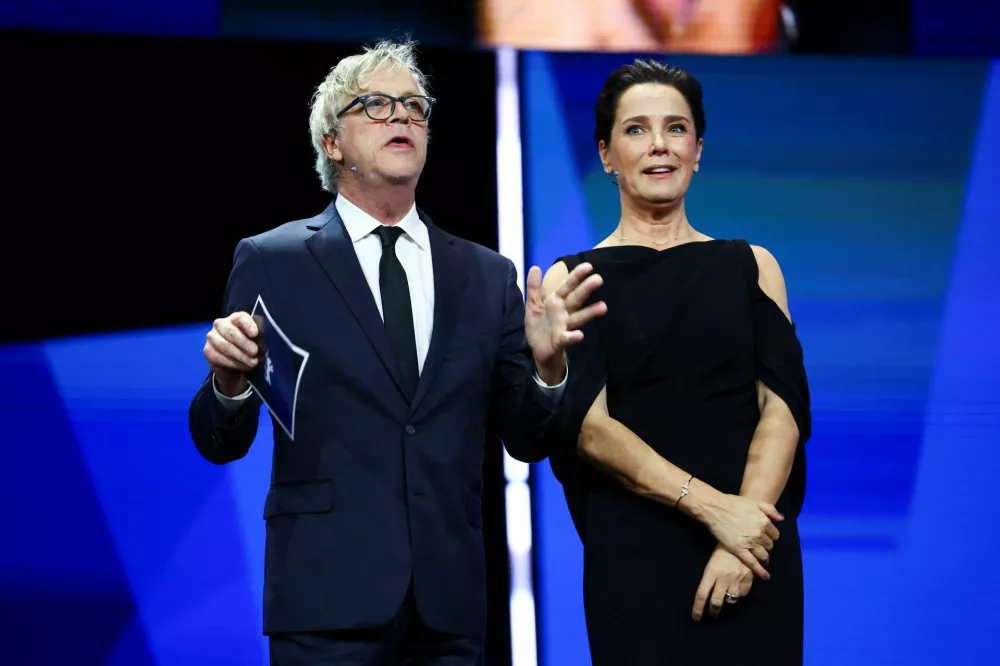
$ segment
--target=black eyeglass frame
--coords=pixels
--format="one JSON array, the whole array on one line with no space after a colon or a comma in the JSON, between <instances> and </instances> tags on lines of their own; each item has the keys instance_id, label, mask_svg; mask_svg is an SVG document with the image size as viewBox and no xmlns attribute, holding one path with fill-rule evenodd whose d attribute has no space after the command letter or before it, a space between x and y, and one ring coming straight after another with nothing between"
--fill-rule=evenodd
<instances>
[{"instance_id":1,"label":"black eyeglass frame","mask_svg":"<svg viewBox=\"0 0 1000 666\"><path fill-rule=\"evenodd\" d=\"M395 107L397 102L404 104L406 100L415 99L419 99L426 100L428 105L426 118L420 119L409 118L413 122L427 122L431 115L436 99L426 95L407 95L400 97L396 97L383 93L366 93L355 98L340 111L336 116L338 119L355 106L360 103L365 113L370 119L378 121L383 121L393 117L395 111ZM376 118L372 116L367 107L366 101L373 97L380 97L388 99L390 103L389 115L384 118Z\"/></svg>"}]
</instances>

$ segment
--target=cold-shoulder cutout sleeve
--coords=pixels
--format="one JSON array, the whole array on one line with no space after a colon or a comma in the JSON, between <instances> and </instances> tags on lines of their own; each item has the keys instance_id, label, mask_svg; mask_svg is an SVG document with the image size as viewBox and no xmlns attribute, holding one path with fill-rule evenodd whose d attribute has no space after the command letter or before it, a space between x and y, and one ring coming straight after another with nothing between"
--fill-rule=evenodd
<instances>
[{"instance_id":1,"label":"cold-shoulder cutout sleeve","mask_svg":"<svg viewBox=\"0 0 1000 666\"><path fill-rule=\"evenodd\" d=\"M781 399L788 407L798 427L799 441L786 491L796 513L800 510L805 494L805 455L804 446L811 434L811 416L810 395L804 362L803 351L794 326L779 307L759 286L759 270L752 248L744 241L736 241L751 301L755 343L755 364L757 379Z\"/></svg>"}]
</instances>

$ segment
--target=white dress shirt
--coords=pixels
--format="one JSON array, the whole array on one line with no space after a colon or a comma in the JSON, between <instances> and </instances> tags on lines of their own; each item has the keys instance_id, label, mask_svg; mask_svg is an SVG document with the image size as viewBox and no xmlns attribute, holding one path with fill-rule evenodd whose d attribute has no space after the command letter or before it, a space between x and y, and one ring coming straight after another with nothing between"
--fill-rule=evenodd
<instances>
[{"instance_id":1,"label":"white dress shirt","mask_svg":"<svg viewBox=\"0 0 1000 666\"><path fill-rule=\"evenodd\" d=\"M422 372L431 339L435 298L433 265L427 226L419 219L415 203L406 215L395 225L404 232L395 243L396 255L406 273L410 296L419 372ZM380 237L373 232L382 224L342 196L338 196L335 205L350 238L381 317L384 321L379 276L382 247Z\"/></svg>"},{"instance_id":2,"label":"white dress shirt","mask_svg":"<svg viewBox=\"0 0 1000 666\"><path fill-rule=\"evenodd\" d=\"M427 226L419 218L415 204L397 225L404 232L397 241L395 247L396 254L406 273L410 295L419 372L423 371L432 333L435 295L434 288L434 270ZM369 286L380 315L384 319L379 279L379 270L382 253L381 239L373 232L383 224L359 208L340 194L335 201L335 207L343 222L356 253L363 273ZM249 397L251 389L233 398L225 396L218 389L213 378L213 385L217 397L222 404L232 410L238 409L242 401ZM566 379L556 386L547 386L535 372L534 377L536 383L550 399L556 400L565 388Z\"/></svg>"}]
</instances>

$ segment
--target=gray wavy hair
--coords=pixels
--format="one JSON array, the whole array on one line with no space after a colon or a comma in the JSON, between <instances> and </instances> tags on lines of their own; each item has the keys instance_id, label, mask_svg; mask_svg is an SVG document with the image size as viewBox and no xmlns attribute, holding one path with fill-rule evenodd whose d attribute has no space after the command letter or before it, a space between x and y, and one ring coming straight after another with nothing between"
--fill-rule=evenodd
<instances>
[{"instance_id":1,"label":"gray wavy hair","mask_svg":"<svg viewBox=\"0 0 1000 666\"><path fill-rule=\"evenodd\" d=\"M427 78L416 65L416 42L408 39L401 41L384 40L364 49L362 53L346 57L337 63L317 88L312 98L309 125L312 142L316 157L315 168L324 189L332 194L336 192L337 169L324 150L323 143L324 135L335 135L342 130L341 120L335 116L349 101L366 89L371 75L386 66L404 68L415 80L420 94L427 95Z\"/></svg>"}]
</instances>

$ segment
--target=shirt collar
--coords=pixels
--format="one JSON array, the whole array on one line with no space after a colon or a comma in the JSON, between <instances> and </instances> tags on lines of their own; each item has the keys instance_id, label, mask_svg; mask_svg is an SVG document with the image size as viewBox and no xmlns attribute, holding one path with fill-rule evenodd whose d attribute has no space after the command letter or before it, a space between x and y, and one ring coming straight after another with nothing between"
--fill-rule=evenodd
<instances>
[{"instance_id":1,"label":"shirt collar","mask_svg":"<svg viewBox=\"0 0 1000 666\"><path fill-rule=\"evenodd\" d=\"M335 207L343 222L352 243L356 243L373 232L381 223L351 202L342 195L338 195L335 202ZM420 220L415 203L404 217L396 225L422 250L426 250L429 244L428 232L425 224Z\"/></svg>"}]
</instances>

